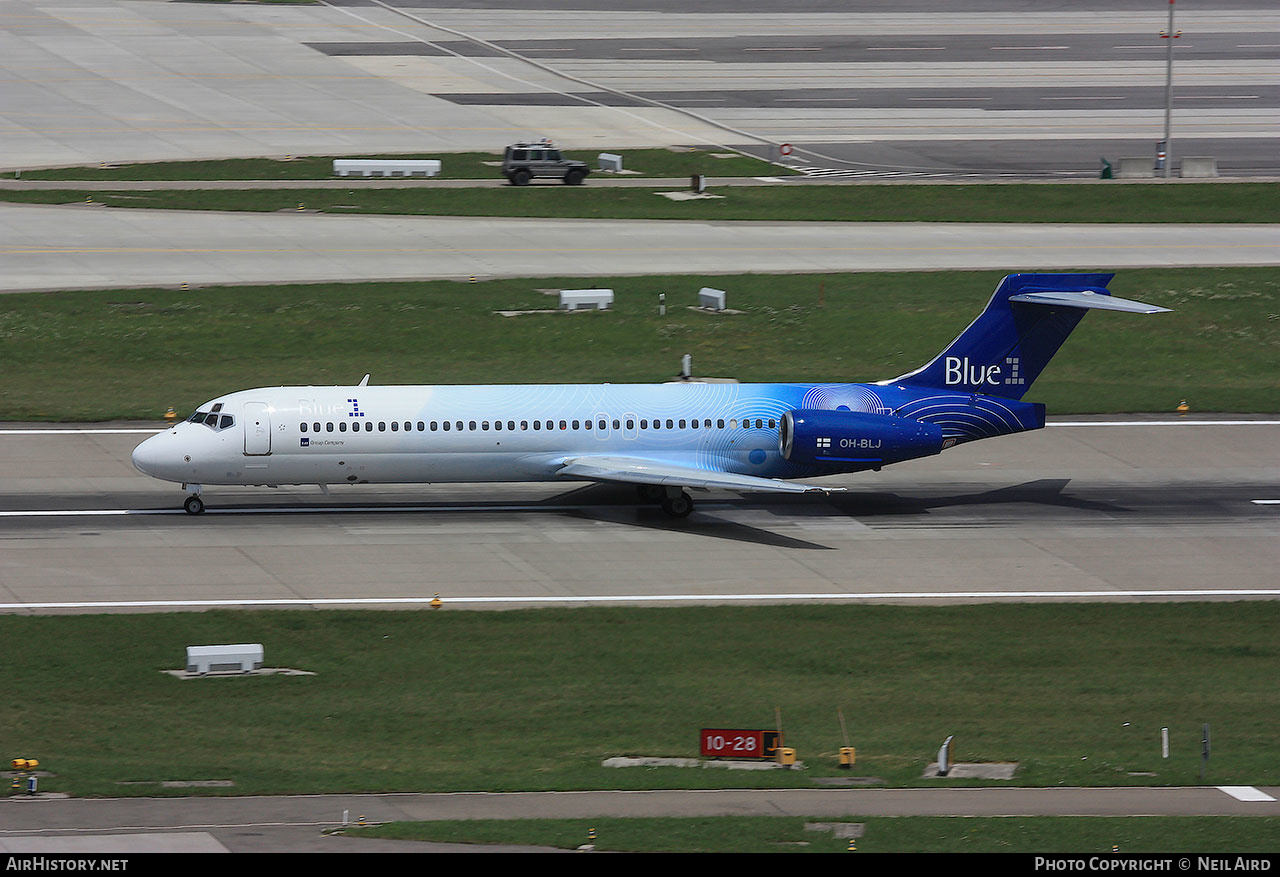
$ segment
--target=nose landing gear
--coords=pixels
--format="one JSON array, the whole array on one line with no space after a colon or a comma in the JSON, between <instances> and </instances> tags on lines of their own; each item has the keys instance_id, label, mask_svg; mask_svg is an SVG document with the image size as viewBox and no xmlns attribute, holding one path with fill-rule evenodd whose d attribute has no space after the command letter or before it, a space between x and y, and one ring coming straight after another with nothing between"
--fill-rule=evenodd
<instances>
[{"instance_id":1,"label":"nose landing gear","mask_svg":"<svg viewBox=\"0 0 1280 877\"><path fill-rule=\"evenodd\" d=\"M197 484L184 484L182 488L192 490L192 495L188 496L184 502L183 507L187 514L196 515L203 513L205 509L205 505L200 497L201 486Z\"/></svg>"}]
</instances>

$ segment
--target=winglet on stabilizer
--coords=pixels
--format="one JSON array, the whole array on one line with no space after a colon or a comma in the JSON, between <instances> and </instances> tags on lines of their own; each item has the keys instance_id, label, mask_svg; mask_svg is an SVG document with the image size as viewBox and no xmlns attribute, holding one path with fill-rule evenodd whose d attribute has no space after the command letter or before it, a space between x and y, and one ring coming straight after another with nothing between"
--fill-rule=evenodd
<instances>
[{"instance_id":1,"label":"winglet on stabilizer","mask_svg":"<svg viewBox=\"0 0 1280 877\"><path fill-rule=\"evenodd\" d=\"M1034 304L1063 306L1087 309L1100 309L1133 313L1147 314L1171 312L1170 309L1113 296L1107 293L1100 293L1089 290L1066 291L1060 290L1032 290L1026 292L1010 296L1007 301Z\"/></svg>"}]
</instances>

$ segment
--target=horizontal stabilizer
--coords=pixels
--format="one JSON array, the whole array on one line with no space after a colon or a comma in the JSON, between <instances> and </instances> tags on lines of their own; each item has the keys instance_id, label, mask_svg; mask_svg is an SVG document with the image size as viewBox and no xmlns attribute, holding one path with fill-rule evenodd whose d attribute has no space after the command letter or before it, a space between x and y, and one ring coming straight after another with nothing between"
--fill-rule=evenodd
<instances>
[{"instance_id":1,"label":"horizontal stabilizer","mask_svg":"<svg viewBox=\"0 0 1280 877\"><path fill-rule=\"evenodd\" d=\"M1064 306L1077 308L1110 310L1146 314L1170 312L1170 309L1131 300L1118 298L1104 292L1100 293L1089 290L1072 291L1047 290L1027 292L1010 296L1007 301L1034 304Z\"/></svg>"},{"instance_id":2,"label":"horizontal stabilizer","mask_svg":"<svg viewBox=\"0 0 1280 877\"><path fill-rule=\"evenodd\" d=\"M584 456L568 459L555 475L569 479L696 488L717 488L748 492L797 493L826 493L843 491L845 488L830 488L747 475L743 475L647 458L608 456Z\"/></svg>"},{"instance_id":3,"label":"horizontal stabilizer","mask_svg":"<svg viewBox=\"0 0 1280 877\"><path fill-rule=\"evenodd\" d=\"M1031 273L1009 275L1003 278L982 313L950 345L924 367L885 383L1020 400L1085 315L1095 309L1145 314L1160 313L1169 309L1114 297L1107 288L1114 275L1087 273Z\"/></svg>"}]
</instances>

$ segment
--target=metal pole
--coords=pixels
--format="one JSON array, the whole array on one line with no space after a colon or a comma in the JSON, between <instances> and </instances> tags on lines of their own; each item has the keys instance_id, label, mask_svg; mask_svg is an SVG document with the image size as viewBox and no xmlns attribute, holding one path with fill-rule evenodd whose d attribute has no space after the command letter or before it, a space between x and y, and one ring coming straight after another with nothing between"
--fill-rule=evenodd
<instances>
[{"instance_id":1,"label":"metal pole","mask_svg":"<svg viewBox=\"0 0 1280 877\"><path fill-rule=\"evenodd\" d=\"M1169 149L1169 145L1171 134L1171 104L1173 57L1173 47L1175 38L1174 21L1175 0L1169 0L1169 14L1168 29L1165 36L1168 42L1166 56L1166 86L1165 93L1166 101L1164 131L1165 155L1164 168L1164 176L1167 180L1171 175L1171 153Z\"/></svg>"}]
</instances>

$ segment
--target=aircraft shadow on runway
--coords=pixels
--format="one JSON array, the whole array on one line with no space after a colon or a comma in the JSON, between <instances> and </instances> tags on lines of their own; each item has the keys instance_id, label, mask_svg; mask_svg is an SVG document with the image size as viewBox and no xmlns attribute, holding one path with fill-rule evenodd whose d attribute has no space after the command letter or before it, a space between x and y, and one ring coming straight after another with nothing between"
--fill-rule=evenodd
<instances>
[{"instance_id":1,"label":"aircraft shadow on runway","mask_svg":"<svg viewBox=\"0 0 1280 877\"><path fill-rule=\"evenodd\" d=\"M937 496L905 496L894 493L853 493L801 498L762 495L703 503L688 519L671 519L655 507L637 506L634 492L622 486L598 484L576 489L546 500L541 504L551 508L561 505L572 506L566 513L578 518L788 548L831 549L825 545L780 534L764 528L729 520L719 514L725 510L760 510L781 518L803 519L848 517L862 519L930 514L932 510L964 506L993 506L1029 503L1044 506L1114 514L1129 511L1116 502L1080 499L1064 493L1070 479L1044 479L992 490Z\"/></svg>"},{"instance_id":2,"label":"aircraft shadow on runway","mask_svg":"<svg viewBox=\"0 0 1280 877\"><path fill-rule=\"evenodd\" d=\"M992 506L1014 504L1028 504L1106 513L1123 513L1130 510L1114 501L1100 501L1083 499L1064 493L1071 479L1041 479L1036 481L973 493L965 493L937 496L904 496L892 493L851 493L833 497L827 502L845 513L860 517L870 517L886 515L925 515L936 509L966 506Z\"/></svg>"},{"instance_id":3,"label":"aircraft shadow on runway","mask_svg":"<svg viewBox=\"0 0 1280 877\"><path fill-rule=\"evenodd\" d=\"M686 533L759 545L814 550L832 550L827 546L718 517L714 511L696 511L687 519L672 519L656 506L638 505L635 490L621 485L595 484L571 490L546 500L541 504L550 509L563 505L568 507L565 514L583 520L592 520L661 531ZM732 501L745 508L750 507L749 501Z\"/></svg>"},{"instance_id":4,"label":"aircraft shadow on runway","mask_svg":"<svg viewBox=\"0 0 1280 877\"><path fill-rule=\"evenodd\" d=\"M793 521L854 519L873 525L877 519L923 518L925 522L934 511L968 506L977 508L1022 505L1025 513L1026 505L1100 513L1107 516L1132 512L1117 501L1101 501L1078 498L1065 492L1070 479L1043 479L990 490L939 495L905 495L892 492L852 492L826 496L758 495L699 498L693 514L686 519L672 519L654 505L641 504L633 488L624 485L594 484L576 488L542 499L516 505L475 500L432 503L383 503L354 505L326 500L323 512L419 512L449 514L462 512L523 514L536 510L585 520L762 545L809 550L833 550L830 546L778 532L771 529L733 519L736 515L772 514L781 526ZM293 503L277 505L222 504L213 511L222 512L294 514L300 509ZM999 526L1003 521L975 519L973 523ZM42 518L39 527L46 528L53 524Z\"/></svg>"}]
</instances>

